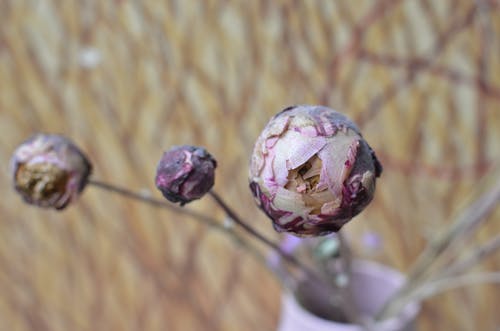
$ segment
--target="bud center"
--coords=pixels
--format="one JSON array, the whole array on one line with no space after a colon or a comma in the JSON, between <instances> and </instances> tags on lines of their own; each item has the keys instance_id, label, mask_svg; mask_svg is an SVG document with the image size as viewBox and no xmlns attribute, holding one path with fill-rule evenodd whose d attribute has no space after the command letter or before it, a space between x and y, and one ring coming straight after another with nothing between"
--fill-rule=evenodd
<instances>
[{"instance_id":1,"label":"bud center","mask_svg":"<svg viewBox=\"0 0 500 331\"><path fill-rule=\"evenodd\" d=\"M319 183L322 166L322 160L316 155L315 155L302 165L288 172L288 181L285 187L288 190L296 192L300 194L305 205L313 208L309 214L317 214L321 213L321 208L323 204L331 200L332 196L326 187L324 188L319 188L317 184Z\"/></svg>"},{"instance_id":2,"label":"bud center","mask_svg":"<svg viewBox=\"0 0 500 331\"><path fill-rule=\"evenodd\" d=\"M315 155L302 165L296 168L289 171L287 177L288 181L285 187L286 189L294 191L298 193L309 193L314 190L316 186L319 181L322 161Z\"/></svg>"},{"instance_id":3,"label":"bud center","mask_svg":"<svg viewBox=\"0 0 500 331\"><path fill-rule=\"evenodd\" d=\"M20 165L16 173L16 188L26 196L34 201L48 201L57 198L65 192L67 182L69 177L67 172L54 164L46 163L38 163L29 165L23 164Z\"/></svg>"}]
</instances>

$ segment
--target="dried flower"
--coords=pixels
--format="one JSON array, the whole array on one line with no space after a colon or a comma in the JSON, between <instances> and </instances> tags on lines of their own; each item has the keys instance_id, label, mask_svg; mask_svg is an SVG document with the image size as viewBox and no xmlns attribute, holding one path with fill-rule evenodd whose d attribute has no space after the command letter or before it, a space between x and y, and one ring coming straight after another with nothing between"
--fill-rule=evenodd
<instances>
[{"instance_id":1,"label":"dried flower","mask_svg":"<svg viewBox=\"0 0 500 331\"><path fill-rule=\"evenodd\" d=\"M83 153L65 137L57 135L43 134L37 134L21 144L15 151L11 161L12 174L15 188L21 195L26 202L42 207L50 207L60 210L66 207L83 189L91 172L91 165Z\"/></svg>"},{"instance_id":2,"label":"dried flower","mask_svg":"<svg viewBox=\"0 0 500 331\"><path fill-rule=\"evenodd\" d=\"M372 199L375 189L375 178L381 175L382 168L373 151L363 138L355 124L342 114L323 106L302 105L287 108L271 119L257 140L252 157L250 171L250 186L259 206L271 219L276 230L280 232L288 232L300 236L316 236L338 231L342 226L366 207Z\"/></svg>"},{"instance_id":3,"label":"dried flower","mask_svg":"<svg viewBox=\"0 0 500 331\"><path fill-rule=\"evenodd\" d=\"M212 188L214 182L216 163L215 159L204 149L200 147L190 146L177 146L164 153L158 165L155 180L156 187L161 191L165 198L172 202L178 202L182 205L196 199L200 198Z\"/></svg>"}]
</instances>

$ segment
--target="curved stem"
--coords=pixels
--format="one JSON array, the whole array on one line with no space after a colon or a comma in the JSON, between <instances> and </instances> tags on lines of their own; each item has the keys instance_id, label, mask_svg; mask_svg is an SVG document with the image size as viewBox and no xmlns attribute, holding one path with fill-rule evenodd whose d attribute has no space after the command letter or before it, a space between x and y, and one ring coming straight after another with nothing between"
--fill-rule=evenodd
<instances>
[{"instance_id":1,"label":"curved stem","mask_svg":"<svg viewBox=\"0 0 500 331\"><path fill-rule=\"evenodd\" d=\"M471 284L480 283L482 279L488 279L483 282L490 282L490 276L495 275L494 282L500 282L500 272L485 273L474 275L465 274L465 272L473 267L491 254L500 249L500 235L498 235L484 244L474 248L468 256L442 269L441 272L428 281L423 283L412 292L411 297L412 300L422 300L436 294L438 294L444 291L469 284L469 279Z\"/></svg>"},{"instance_id":2,"label":"curved stem","mask_svg":"<svg viewBox=\"0 0 500 331\"><path fill-rule=\"evenodd\" d=\"M98 188L108 191L116 193L125 197L145 203L149 204L157 208L167 209L172 211L186 215L201 223L209 225L211 227L218 228L222 230L227 231L225 227L217 222L212 218L208 217L201 213L190 210L183 207L179 207L170 203L168 203L163 200L153 198L144 194L142 194L105 182L97 180L89 179L88 184L92 185Z\"/></svg>"},{"instance_id":3,"label":"curved stem","mask_svg":"<svg viewBox=\"0 0 500 331\"><path fill-rule=\"evenodd\" d=\"M112 184L97 180L90 179L87 183L104 190L116 193L128 198L143 202L158 208L166 209L189 216L199 222L210 225L209 226L221 229L227 232L227 228L221 225L211 218L204 215L204 214L189 210L184 207L179 207L167 202L144 195ZM217 203L232 220L247 232L254 237L278 253L284 259L297 267L309 276L313 278L321 278L317 274L302 263L294 256L288 254L281 249L278 244L265 237L249 225L241 220L239 216L221 199L219 195L212 191L208 192Z\"/></svg>"},{"instance_id":4,"label":"curved stem","mask_svg":"<svg viewBox=\"0 0 500 331\"><path fill-rule=\"evenodd\" d=\"M236 235L234 232L230 231L224 226L220 224L213 219L202 214L188 209L185 207L179 207L163 200L153 198L112 184L97 180L89 179L88 184L104 190L116 193L130 199L136 200L153 206L159 208L167 209L190 217L197 221L226 232L231 232L231 235ZM211 191L210 193L231 219L253 236L277 252L285 259L298 267L302 270L307 270L307 267L305 266L293 256L290 255L281 250L281 249L277 244L266 238L240 219L224 202L218 195ZM236 237L236 240L241 243L243 238ZM307 272L311 274L315 273L311 271ZM311 276L315 277L316 275Z\"/></svg>"},{"instance_id":5,"label":"curved stem","mask_svg":"<svg viewBox=\"0 0 500 331\"><path fill-rule=\"evenodd\" d=\"M293 255L291 255L282 250L280 246L261 234L247 223L239 216L236 213L217 193L212 190L209 193L214 200L234 222L251 235L269 247L280 255L283 259L299 268L307 277L319 282L321 284L325 284L328 288L332 288L339 291L339 287L333 287L331 283L326 280L315 271L304 264ZM359 316L353 306L341 304L337 308L341 310L351 321L356 322L367 330L372 329L369 323L360 319ZM333 294L337 296L343 292L341 291Z\"/></svg>"},{"instance_id":6,"label":"curved stem","mask_svg":"<svg viewBox=\"0 0 500 331\"><path fill-rule=\"evenodd\" d=\"M213 219L202 214L185 208L176 206L159 199L157 199L112 184L97 180L90 179L87 183L98 188L118 194L130 199L136 200L150 205L159 208L167 209L190 217L199 222L209 225L209 226L223 231L232 235L236 241L247 246L247 243L234 232L217 222ZM223 200L217 193L210 191L209 193L215 201L234 222L252 236L276 252L286 261L300 269L308 277L325 285L329 286L328 282L316 272L303 263L294 256L289 254L282 250L280 246L260 233L241 219ZM340 305L338 308L342 310L351 320L357 322L365 327L365 329L370 330L370 326L366 322L359 319L357 313L348 305Z\"/></svg>"},{"instance_id":7,"label":"curved stem","mask_svg":"<svg viewBox=\"0 0 500 331\"><path fill-rule=\"evenodd\" d=\"M426 248L421 254L414 265L405 284L388 301L376 316L378 320L384 319L391 315L396 314L411 298L414 291L423 283L432 264L451 246L456 242L459 237L469 234L480 225L494 209L500 201L500 180L497 180L489 191L485 193L461 213L447 230L438 235Z\"/></svg>"},{"instance_id":8,"label":"curved stem","mask_svg":"<svg viewBox=\"0 0 500 331\"><path fill-rule=\"evenodd\" d=\"M268 267L267 262L263 254L246 240L235 232L230 227L221 224L214 219L206 216L203 214L190 210L185 207L179 207L163 200L157 199L108 183L102 181L89 179L88 184L103 190L118 194L126 198L149 204L154 207L170 210L190 217L195 220L212 228L230 235L234 242L240 246L248 250L263 266ZM273 272L274 276L279 280L279 276Z\"/></svg>"},{"instance_id":9,"label":"curved stem","mask_svg":"<svg viewBox=\"0 0 500 331\"><path fill-rule=\"evenodd\" d=\"M341 256L343 267L344 272L345 272L350 275L352 268L352 253L343 232L341 231L340 231L336 233L339 240Z\"/></svg>"},{"instance_id":10,"label":"curved stem","mask_svg":"<svg viewBox=\"0 0 500 331\"><path fill-rule=\"evenodd\" d=\"M458 275L470 269L492 254L496 252L500 249L500 233L493 238L481 245L477 246L472 249L470 254L466 257L444 268L441 273L436 276L435 279L439 280L440 278L444 278Z\"/></svg>"},{"instance_id":11,"label":"curved stem","mask_svg":"<svg viewBox=\"0 0 500 331\"><path fill-rule=\"evenodd\" d=\"M279 245L267 238L261 234L256 230L241 219L223 200L218 194L213 191L208 192L215 201L234 222L251 235L275 251L284 259L297 267L309 276L315 278L320 278L317 274L308 267L301 262L294 256L287 253L283 251Z\"/></svg>"},{"instance_id":12,"label":"curved stem","mask_svg":"<svg viewBox=\"0 0 500 331\"><path fill-rule=\"evenodd\" d=\"M417 291L413 295L413 299L419 301L446 291L455 289L461 287L471 285L479 284L496 283L500 283L500 272L484 272L486 273L469 274L453 277L448 277L433 281L424 285Z\"/></svg>"}]
</instances>

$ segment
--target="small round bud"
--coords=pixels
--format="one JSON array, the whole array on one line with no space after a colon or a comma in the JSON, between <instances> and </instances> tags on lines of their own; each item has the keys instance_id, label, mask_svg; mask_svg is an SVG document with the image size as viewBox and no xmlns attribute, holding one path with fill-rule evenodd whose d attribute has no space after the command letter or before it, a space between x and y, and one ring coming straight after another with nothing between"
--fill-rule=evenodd
<instances>
[{"instance_id":1,"label":"small round bud","mask_svg":"<svg viewBox=\"0 0 500 331\"><path fill-rule=\"evenodd\" d=\"M176 146L164 153L158 165L155 180L156 187L160 190L165 198L172 202L178 202L182 205L196 199L200 198L208 192L212 187L214 182L216 163L215 159L204 149L200 147L190 146Z\"/></svg>"},{"instance_id":2,"label":"small round bud","mask_svg":"<svg viewBox=\"0 0 500 331\"><path fill-rule=\"evenodd\" d=\"M355 124L342 114L323 106L302 105L287 108L272 118L258 138L252 155L250 171L250 187L260 208L270 217L276 230L280 232L289 232L298 236L317 236L339 231L342 226L366 207L372 199L375 191L375 179L382 173L382 167L371 148L363 138Z\"/></svg>"},{"instance_id":3,"label":"small round bud","mask_svg":"<svg viewBox=\"0 0 500 331\"><path fill-rule=\"evenodd\" d=\"M60 210L66 207L83 189L91 172L91 165L83 153L65 137L57 135L43 134L37 134L21 144L15 151L11 160L11 166L14 186L26 202L41 207L53 208Z\"/></svg>"}]
</instances>

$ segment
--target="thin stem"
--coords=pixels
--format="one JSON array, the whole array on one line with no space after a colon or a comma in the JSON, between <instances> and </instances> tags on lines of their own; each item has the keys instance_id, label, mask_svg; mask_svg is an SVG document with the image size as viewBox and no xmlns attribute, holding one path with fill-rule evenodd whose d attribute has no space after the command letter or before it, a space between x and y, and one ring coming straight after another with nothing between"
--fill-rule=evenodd
<instances>
[{"instance_id":1,"label":"thin stem","mask_svg":"<svg viewBox=\"0 0 500 331\"><path fill-rule=\"evenodd\" d=\"M128 198L146 203L155 207L170 210L190 217L201 223L209 225L211 227L222 229L227 229L222 225L220 224L213 219L204 215L204 214L187 209L183 207L179 207L167 202L163 200L153 198L144 194L141 194L124 188L108 183L102 181L90 179L87 183L98 188L108 191L113 192Z\"/></svg>"},{"instance_id":2,"label":"thin stem","mask_svg":"<svg viewBox=\"0 0 500 331\"><path fill-rule=\"evenodd\" d=\"M417 291L416 290L412 296L412 299L419 301L424 299L441 293L450 290L469 285L477 284L494 283L500 283L500 272L484 272L486 273L481 273L457 276L455 277L448 277L444 278L428 283L423 286Z\"/></svg>"},{"instance_id":3,"label":"thin stem","mask_svg":"<svg viewBox=\"0 0 500 331\"><path fill-rule=\"evenodd\" d=\"M221 225L213 219L195 211L189 210L184 207L178 207L167 202L114 185L102 181L90 179L88 184L104 190L118 194L130 199L136 200L148 204L157 208L167 209L190 217L197 221L208 225L219 230L223 231L232 235L234 240L243 245L250 247L246 241L239 237L236 233ZM297 267L309 277L323 284L328 284L321 276L300 261L294 256L286 253L275 243L261 234L241 219L222 199L219 195L212 191L208 192L216 202L233 221L248 233L269 247L280 255L283 259ZM366 322L359 319L356 313L352 311L352 307L346 307L346 305L340 305L339 309L343 310L346 316L359 323L365 327L365 329L370 330L370 326ZM262 256L258 256L259 260L262 260Z\"/></svg>"},{"instance_id":4,"label":"thin stem","mask_svg":"<svg viewBox=\"0 0 500 331\"><path fill-rule=\"evenodd\" d=\"M217 193L212 190L209 193L214 200L234 222L247 232L279 254L283 259L294 265L298 268L310 278L320 283L330 287L330 283L313 270L299 260L294 256L289 254L282 250L280 246L261 234L247 223L240 217L236 213ZM336 307L344 312L352 322L356 322L367 330L371 330L371 326L370 323L364 320L360 319L358 314L352 305L348 305L341 304ZM339 290L338 286L332 288Z\"/></svg>"},{"instance_id":5,"label":"thin stem","mask_svg":"<svg viewBox=\"0 0 500 331\"><path fill-rule=\"evenodd\" d=\"M108 183L97 180L88 179L88 184L107 191L118 194L124 197L148 204L154 207L170 210L191 217L191 218L216 230L229 234L234 242L240 246L248 250L263 266L267 267L267 261L261 252L257 250L254 246L249 244L246 240L235 232L229 227L221 224L214 219L206 216L203 214L190 210L185 207L179 207L163 200L153 198L143 194L139 193ZM278 275L273 272L274 276L279 279Z\"/></svg>"},{"instance_id":6,"label":"thin stem","mask_svg":"<svg viewBox=\"0 0 500 331\"><path fill-rule=\"evenodd\" d=\"M337 234L340 246L340 255L342 266L342 273L347 276L352 275L352 253L349 245L347 240L344 235L344 233L341 229ZM340 288L342 292L347 304L353 306L355 305L354 297L353 293L352 280L349 276L347 285ZM374 321L366 321L365 328L369 329L370 325L368 325ZM359 311L356 311L358 320L359 320Z\"/></svg>"},{"instance_id":7,"label":"thin stem","mask_svg":"<svg viewBox=\"0 0 500 331\"><path fill-rule=\"evenodd\" d=\"M272 241L261 234L256 230L241 219L224 201L217 193L212 190L209 193L214 200L234 222L251 235L275 251L284 259L297 267L309 276L313 278L317 278L322 279L315 272L305 265L294 256L287 253L282 250L280 246Z\"/></svg>"},{"instance_id":8,"label":"thin stem","mask_svg":"<svg viewBox=\"0 0 500 331\"><path fill-rule=\"evenodd\" d=\"M352 266L352 253L347 241L347 240L344 235L343 231L340 231L336 233L339 240L340 248L340 256L342 260L343 268L344 272L348 273L346 274L351 274Z\"/></svg>"},{"instance_id":9,"label":"thin stem","mask_svg":"<svg viewBox=\"0 0 500 331\"><path fill-rule=\"evenodd\" d=\"M497 180L492 189L485 193L459 215L449 229L444 232L429 244L417 260L404 286L391 298L388 301L376 316L376 319L384 319L402 309L411 296L411 293L421 284L427 273L431 265L461 236L471 232L482 222L486 219L486 216L490 214L497 205L500 200L500 180Z\"/></svg>"},{"instance_id":10,"label":"thin stem","mask_svg":"<svg viewBox=\"0 0 500 331\"><path fill-rule=\"evenodd\" d=\"M189 210L184 207L179 207L167 202L144 195L112 184L97 180L90 179L87 183L101 189L119 194L127 198L143 202L158 208L166 209L189 216L197 221L222 230L227 232L227 228L221 225L211 218L197 212ZM309 276L317 278L319 277L314 272L309 269L293 256L286 253L275 243L265 237L243 221L232 211L217 194L211 191L210 194L223 209L230 218L253 236L277 252L286 260L306 272Z\"/></svg>"},{"instance_id":11,"label":"thin stem","mask_svg":"<svg viewBox=\"0 0 500 331\"><path fill-rule=\"evenodd\" d=\"M492 282L500 282L500 272L495 272L474 274L470 275L462 273L473 267L491 254L497 251L500 247L500 235L498 235L486 243L477 247L466 257L444 268L440 274L436 275L433 279L423 283L411 292L409 296L412 300L422 300L445 291L472 284Z\"/></svg>"},{"instance_id":12,"label":"thin stem","mask_svg":"<svg viewBox=\"0 0 500 331\"><path fill-rule=\"evenodd\" d=\"M500 249L500 234L499 234L484 244L475 247L469 255L462 259L457 261L449 266L444 268L441 274L437 275L435 279L439 279L457 275L471 268L482 261L487 257L495 252Z\"/></svg>"}]
</instances>

